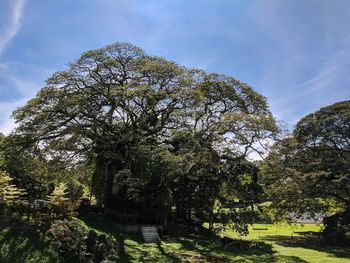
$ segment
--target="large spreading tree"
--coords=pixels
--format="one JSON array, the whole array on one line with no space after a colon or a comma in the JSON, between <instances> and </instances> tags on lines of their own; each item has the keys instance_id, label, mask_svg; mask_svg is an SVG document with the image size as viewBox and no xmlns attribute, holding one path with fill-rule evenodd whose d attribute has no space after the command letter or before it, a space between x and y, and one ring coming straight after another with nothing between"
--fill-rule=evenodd
<instances>
[{"instance_id":1,"label":"large spreading tree","mask_svg":"<svg viewBox=\"0 0 350 263\"><path fill-rule=\"evenodd\" d=\"M256 200L256 172L245 159L252 150L258 151L265 142L274 137L278 130L265 98L247 85L231 77L218 74L209 74L201 70L185 68L163 58L147 55L143 50L130 44L118 43L86 52L78 59L70 63L67 70L58 72L48 79L46 86L40 90L36 97L13 113L18 125L12 136L32 154L37 153L47 161L54 161L70 169L82 164L90 165L94 169L91 188L100 205L115 211L133 211L144 218L153 211L162 211L166 215L174 204L178 218L190 220L193 213L204 218L213 217L213 207L219 203L227 208L244 199L250 203Z\"/></svg>"}]
</instances>

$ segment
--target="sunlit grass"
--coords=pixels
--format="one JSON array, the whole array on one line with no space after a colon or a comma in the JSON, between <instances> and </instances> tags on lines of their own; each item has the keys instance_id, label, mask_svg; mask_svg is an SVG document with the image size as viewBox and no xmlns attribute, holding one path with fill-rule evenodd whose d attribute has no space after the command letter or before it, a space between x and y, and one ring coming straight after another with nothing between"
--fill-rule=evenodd
<instances>
[{"instance_id":1,"label":"sunlit grass","mask_svg":"<svg viewBox=\"0 0 350 263\"><path fill-rule=\"evenodd\" d=\"M271 237L275 236L276 237L280 236L291 237L299 236L306 233L311 232L319 233L322 230L323 226L322 224L286 224L288 223L282 224L257 224L249 225L248 230L249 228L249 234L246 236L241 236L233 230L227 230L223 233L233 237L240 238L249 240L254 239L262 239L267 236Z\"/></svg>"},{"instance_id":2,"label":"sunlit grass","mask_svg":"<svg viewBox=\"0 0 350 263\"><path fill-rule=\"evenodd\" d=\"M324 226L316 224L255 224L249 226L249 234L246 236L241 236L233 230L227 230L223 232L223 234L231 237L249 240L259 240L273 244L273 249L276 253L276 256L298 257L300 261L298 262L321 263L350 263L350 248L329 247L321 242L319 235L312 235L312 233L318 234Z\"/></svg>"},{"instance_id":3,"label":"sunlit grass","mask_svg":"<svg viewBox=\"0 0 350 263\"><path fill-rule=\"evenodd\" d=\"M322 262L323 263L350 263L350 249L339 248L317 247L321 244L315 243L315 248L308 246L303 243L298 244L299 238L304 237L303 233L312 232L318 232L322 229L322 225L310 224L300 225L296 224L290 225L285 224L271 225L258 225L250 226L250 234L245 237L241 237L232 230L224 233L228 235L237 238L256 240L260 240L272 244L274 252L260 250L229 252L220 244L215 242L199 240L181 237L165 239L159 244L145 244L139 235L119 234L109 222L102 219L99 222L95 220L84 222L89 226L114 235L119 241L124 244L125 254L121 257L121 262L181 262L183 254L191 255L214 256L219 258L227 262L254 262L268 263L272 262L293 263L307 262L314 263ZM260 238L258 230L253 230L253 228L268 228L264 231L260 230Z\"/></svg>"}]
</instances>

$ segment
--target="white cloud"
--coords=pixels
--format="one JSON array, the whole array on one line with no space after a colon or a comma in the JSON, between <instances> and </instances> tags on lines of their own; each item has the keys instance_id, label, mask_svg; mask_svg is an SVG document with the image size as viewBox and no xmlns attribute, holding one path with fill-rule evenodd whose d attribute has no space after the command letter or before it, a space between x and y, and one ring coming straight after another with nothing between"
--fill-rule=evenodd
<instances>
[{"instance_id":1,"label":"white cloud","mask_svg":"<svg viewBox=\"0 0 350 263\"><path fill-rule=\"evenodd\" d=\"M27 0L18 0L14 2L14 4L12 10L11 18L9 22L8 26L5 30L4 35L3 33L0 37L0 55L2 54L9 43L17 34L21 27L21 24L24 7Z\"/></svg>"}]
</instances>

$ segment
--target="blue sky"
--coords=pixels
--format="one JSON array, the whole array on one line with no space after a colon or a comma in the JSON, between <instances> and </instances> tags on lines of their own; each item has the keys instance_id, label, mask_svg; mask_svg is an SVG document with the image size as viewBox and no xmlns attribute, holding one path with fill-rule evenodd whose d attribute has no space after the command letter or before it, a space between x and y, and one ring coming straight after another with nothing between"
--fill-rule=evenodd
<instances>
[{"instance_id":1,"label":"blue sky","mask_svg":"<svg viewBox=\"0 0 350 263\"><path fill-rule=\"evenodd\" d=\"M56 1L34 0L0 0L0 132L7 133L15 126L9 115L17 107L22 105L44 86L44 81L55 71L64 69L68 62L76 58L84 51L100 47L115 42L130 42L142 48L149 54L162 56L186 66L202 68L207 71L228 74L250 85L267 97L273 113L278 119L288 122L291 127L303 116L321 107L338 101L350 99L350 0L344 0L210 0L64 0Z\"/></svg>"}]
</instances>

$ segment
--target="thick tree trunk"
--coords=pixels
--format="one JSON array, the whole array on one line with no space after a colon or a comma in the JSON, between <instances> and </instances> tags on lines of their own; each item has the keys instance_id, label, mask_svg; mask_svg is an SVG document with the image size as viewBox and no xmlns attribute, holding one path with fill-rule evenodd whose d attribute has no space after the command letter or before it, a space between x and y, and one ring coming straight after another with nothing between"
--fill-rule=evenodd
<instances>
[{"instance_id":1,"label":"thick tree trunk","mask_svg":"<svg viewBox=\"0 0 350 263\"><path fill-rule=\"evenodd\" d=\"M102 155L98 155L95 159L95 164L93 176L92 180L92 184L91 189L92 187L92 193L96 198L99 206L103 206L104 200L104 195L106 183L105 166L106 162Z\"/></svg>"}]
</instances>

